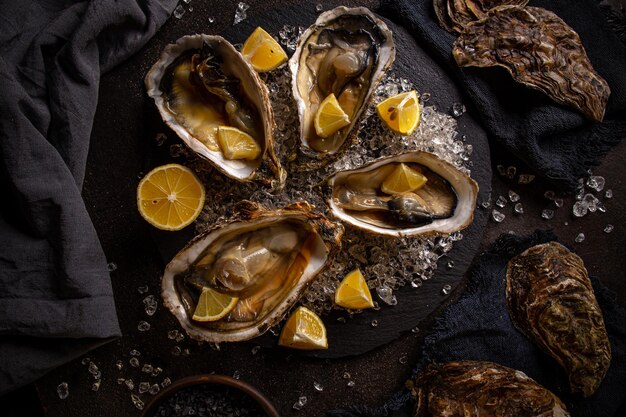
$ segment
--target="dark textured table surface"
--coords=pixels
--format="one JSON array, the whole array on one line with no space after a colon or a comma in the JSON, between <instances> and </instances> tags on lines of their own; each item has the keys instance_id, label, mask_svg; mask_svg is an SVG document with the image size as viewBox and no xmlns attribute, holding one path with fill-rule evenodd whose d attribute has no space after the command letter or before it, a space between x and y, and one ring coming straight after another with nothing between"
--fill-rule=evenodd
<instances>
[{"instance_id":1,"label":"dark textured table surface","mask_svg":"<svg viewBox=\"0 0 626 417\"><path fill-rule=\"evenodd\" d=\"M155 111L144 93L142 78L164 44L186 34L199 32L221 33L231 26L236 2L208 6L206 2L195 0L190 3L195 8L180 19L172 18L149 44L134 57L102 78L98 110L95 118L84 190L84 196L109 260L117 263L118 270L111 273L119 311L132 311L132 321L120 315L122 330L126 337L100 348L90 356L102 371L103 381L98 393L90 391L91 377L80 358L42 378L36 386L46 416L134 416L139 414L130 401L128 389L115 383L117 378L132 378L135 385L145 380L158 381L167 375L173 380L194 373L240 374L242 379L260 388L275 404L282 415L319 416L326 410L356 403L374 405L380 404L403 385L420 353L423 336L428 330L431 320L420 323L421 333L407 332L391 343L360 356L332 360L307 358L281 350L264 349L252 355L253 343L224 346L218 352L185 340L179 343L169 340L165 333L143 339L136 330L138 317L143 316L142 296L136 291L118 291L122 288L150 287L148 294L157 294L163 262L150 230L135 211L135 190L140 174L146 170L144 155L153 146L152 139L163 126L150 126ZM538 178L529 185L521 185L498 174L497 165L517 167L517 173L529 173L522 164L496 147L492 147L493 182L492 203L512 190L520 194L524 215L515 214L511 202L499 210L507 216L501 224L489 220L480 246L484 249L502 232L528 233L538 228L553 228L563 243L573 247L584 260L589 271L616 292L619 303L626 306L626 259L623 255L626 242L626 188L623 163L626 158L626 142L611 152L593 173L607 178L605 189L597 194L606 207L606 213L596 212L579 219L572 215L573 197L564 196L564 207L558 208L543 195L551 187ZM162 367L164 372L155 379L128 365L132 348L141 351L140 362ZM248 16L265 13L277 5L249 0ZM177 329L175 319L160 306L156 317L163 321L159 326L165 329ZM34 404L13 401L7 406L21 415L32 415ZM56 386L62 381L70 381L70 397L62 402L56 395ZM161 355L164 345L168 351L177 345L192 352L190 356ZM308 404L299 412L291 407L302 394L308 397ZM549 220L540 217L545 208L556 210L555 217ZM14 398L32 400L27 387ZM378 1L354 1L347 4L363 4L375 8ZM125 362L122 372L114 368L117 359ZM584 232L585 241L575 243L575 237ZM321 2L326 10L339 3ZM462 289L462 285L447 301L451 303ZM605 198L606 188L613 190L613 198ZM608 224L615 226L611 234L603 231ZM325 389L318 393L313 386L315 381ZM347 386L346 371L354 383L353 387ZM314 2L302 7L316 8Z\"/></svg>"}]
</instances>

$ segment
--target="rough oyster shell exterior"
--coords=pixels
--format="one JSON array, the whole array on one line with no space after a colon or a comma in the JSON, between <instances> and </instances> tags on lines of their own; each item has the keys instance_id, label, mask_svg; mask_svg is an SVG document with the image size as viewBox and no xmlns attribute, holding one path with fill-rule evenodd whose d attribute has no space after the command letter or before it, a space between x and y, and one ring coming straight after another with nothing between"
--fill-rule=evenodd
<instances>
[{"instance_id":1,"label":"rough oyster shell exterior","mask_svg":"<svg viewBox=\"0 0 626 417\"><path fill-rule=\"evenodd\" d=\"M453 46L453 56L460 67L468 66L483 67L502 66L510 73L514 80L544 93L559 103L574 108L591 120L602 121L610 92L608 84L593 68L577 33L555 14L547 10L536 7L502 6L490 10L484 19L467 25Z\"/></svg>"},{"instance_id":2,"label":"rough oyster shell exterior","mask_svg":"<svg viewBox=\"0 0 626 417\"><path fill-rule=\"evenodd\" d=\"M166 267L161 281L163 303L174 315L191 338L198 340L217 343L242 341L257 337L282 320L289 310L298 300L306 288L330 263L341 247L341 239L344 230L342 225L330 221L323 216L312 211L312 206L305 202L299 202L278 210L268 210L256 203L244 200L236 206L237 213L232 219L196 237L183 249L178 253ZM240 231L249 231L253 228L285 221L301 222L303 227L309 227L317 236L310 261L287 296L268 314L260 318L248 327L226 330L207 327L192 320L193 309L180 290L177 280L198 260L211 244L225 234L235 235Z\"/></svg>"},{"instance_id":3,"label":"rough oyster shell exterior","mask_svg":"<svg viewBox=\"0 0 626 417\"><path fill-rule=\"evenodd\" d=\"M240 181L254 181L266 186L281 188L286 178L286 174L275 154L273 132L275 123L268 90L256 72L239 52L226 40L219 36L200 34L181 37L173 44L167 45L161 55L159 60L154 64L145 77L145 83L149 97L153 98L161 116L166 124L178 135L187 146L202 157L208 160L220 171L230 177ZM261 151L261 156L254 160L227 160L220 151L212 151L177 120L176 116L168 107L166 93L160 87L168 69L182 54L192 49L200 49L205 44L209 45L224 60L224 64L234 77L238 79L251 102L260 116L262 126Z\"/></svg>"},{"instance_id":4,"label":"rough oyster shell exterior","mask_svg":"<svg viewBox=\"0 0 626 417\"><path fill-rule=\"evenodd\" d=\"M489 10L496 7L506 5L514 5L523 6L527 4L529 0L434 0L433 5L440 24L443 28L452 33L460 33L470 23L485 18Z\"/></svg>"},{"instance_id":5,"label":"rough oyster shell exterior","mask_svg":"<svg viewBox=\"0 0 626 417\"><path fill-rule=\"evenodd\" d=\"M551 242L534 246L509 261L506 276L506 297L511 320L518 329L560 364L568 374L571 391L587 397L594 393L602 381L610 365L611 359L611 349L602 314L594 295L592 286L582 259L557 242Z\"/></svg>"},{"instance_id":6,"label":"rough oyster shell exterior","mask_svg":"<svg viewBox=\"0 0 626 417\"><path fill-rule=\"evenodd\" d=\"M432 364L413 381L409 381L407 385L416 401L413 417L486 417L490 416L543 417L567 417L569 414L564 404L551 392L521 372L492 362L482 361L459 361L440 364Z\"/></svg>"}]
</instances>

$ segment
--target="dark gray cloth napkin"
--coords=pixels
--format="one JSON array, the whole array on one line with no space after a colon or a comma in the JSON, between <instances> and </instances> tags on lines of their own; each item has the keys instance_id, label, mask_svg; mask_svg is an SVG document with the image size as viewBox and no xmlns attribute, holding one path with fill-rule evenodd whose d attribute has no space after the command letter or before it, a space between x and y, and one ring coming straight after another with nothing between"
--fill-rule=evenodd
<instances>
[{"instance_id":1,"label":"dark gray cloth napkin","mask_svg":"<svg viewBox=\"0 0 626 417\"><path fill-rule=\"evenodd\" d=\"M48 0L44 1L0 1L0 8L0 213L0 395L34 380L49 370L120 334L106 260L81 196L81 192L93 119L98 99L98 87L100 76L142 47L166 20L176 5L176 0L100 0L86 1Z\"/></svg>"},{"instance_id":2,"label":"dark gray cloth napkin","mask_svg":"<svg viewBox=\"0 0 626 417\"><path fill-rule=\"evenodd\" d=\"M467 95L469 107L474 110L492 138L502 143L509 151L529 165L535 172L551 180L555 186L565 189L573 189L577 183L577 179L586 175L586 170L597 164L601 158L626 135L626 47L611 30L605 18L594 0L531 0L529 5L541 7L553 11L578 33L594 68L609 84L611 92L603 123L594 123L586 120L575 110L557 104L543 94L514 82L504 68L459 68L452 56L451 50L456 37L441 28L436 18L431 0L385 0L380 12L392 20L405 26L415 38L419 45L431 53L462 86Z\"/></svg>"},{"instance_id":3,"label":"dark gray cloth napkin","mask_svg":"<svg viewBox=\"0 0 626 417\"><path fill-rule=\"evenodd\" d=\"M587 399L569 394L566 375L554 360L544 353L516 329L511 322L507 310L505 296L505 276L507 261L531 246L557 239L552 232L539 231L528 237L519 237L509 234L501 236L489 251L481 255L470 270L466 289L461 298L447 309L436 320L432 333L425 339L422 358L413 372L414 376L432 362L443 362L467 359L492 361L522 371L553 392L564 401L573 417L624 417L626 409L626 327L626 311L615 302L614 295L595 278L591 278L597 300L602 310L612 349L612 362L604 380L595 394ZM333 411L328 414L335 417L379 417L384 416L407 417L411 415L413 404L408 391L404 388L380 408L356 408L351 411Z\"/></svg>"}]
</instances>

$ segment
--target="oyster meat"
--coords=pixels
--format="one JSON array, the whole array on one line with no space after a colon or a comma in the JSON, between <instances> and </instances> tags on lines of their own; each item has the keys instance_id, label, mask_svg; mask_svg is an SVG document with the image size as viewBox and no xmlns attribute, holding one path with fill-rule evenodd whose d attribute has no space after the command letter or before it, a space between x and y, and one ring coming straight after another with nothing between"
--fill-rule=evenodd
<instances>
[{"instance_id":1,"label":"oyster meat","mask_svg":"<svg viewBox=\"0 0 626 417\"><path fill-rule=\"evenodd\" d=\"M453 233L470 225L472 221L478 190L476 182L450 164L427 152L416 151L380 159L357 169L339 172L330 177L327 182L331 189L328 205L335 216L359 228L375 233L394 236L432 235ZM416 190L409 192L392 193L383 191L385 180L402 164L426 177L426 182Z\"/></svg>"},{"instance_id":2,"label":"oyster meat","mask_svg":"<svg viewBox=\"0 0 626 417\"><path fill-rule=\"evenodd\" d=\"M485 67L500 66L506 68L514 80L544 93L557 102L575 109L591 120L602 121L610 92L608 84L593 68L577 33L555 14L539 7L502 6L489 10L484 19L467 25L453 46L453 55L458 65L462 67L470 66Z\"/></svg>"},{"instance_id":3,"label":"oyster meat","mask_svg":"<svg viewBox=\"0 0 626 417\"><path fill-rule=\"evenodd\" d=\"M414 380L407 383L416 402L413 417L496 417L505 416L528 417L566 417L570 415L565 406L554 394L521 372L492 362L468 360L441 364L432 364Z\"/></svg>"},{"instance_id":4,"label":"oyster meat","mask_svg":"<svg viewBox=\"0 0 626 417\"><path fill-rule=\"evenodd\" d=\"M212 162L224 174L241 181L255 181L278 188L283 185L286 175L273 150L273 139L274 119L267 89L257 74L238 51L227 41L220 36L194 35L180 38L177 42L166 47L159 60L146 75L145 82L149 96L153 98L163 119L193 151ZM245 158L229 160L221 150L218 140L218 129L221 125L234 127L253 137L255 151Z\"/></svg>"},{"instance_id":5,"label":"oyster meat","mask_svg":"<svg viewBox=\"0 0 626 417\"><path fill-rule=\"evenodd\" d=\"M506 298L511 319L515 326L524 334L558 362L568 374L571 391L587 397L594 393L602 381L610 365L611 359L611 349L602 314L597 302L585 267L581 258L557 242L551 242L532 247L510 260L508 264L506 277Z\"/></svg>"},{"instance_id":6,"label":"oyster meat","mask_svg":"<svg viewBox=\"0 0 626 417\"><path fill-rule=\"evenodd\" d=\"M280 321L306 288L325 267L339 248L343 227L311 211L311 206L301 202L276 211L268 211L252 202L244 201L239 204L240 217L224 225L197 237L167 265L162 281L162 293L165 306L173 313L190 336L195 339L219 343L248 340L261 334ZM204 286L239 299L233 310L219 320L207 322L194 322L192 317L201 292Z\"/></svg>"},{"instance_id":7,"label":"oyster meat","mask_svg":"<svg viewBox=\"0 0 626 417\"><path fill-rule=\"evenodd\" d=\"M313 25L304 32L299 41L298 47L289 62L289 66L292 73L292 85L294 98L297 104L300 124L300 138L304 149L317 156L322 156L338 152L346 140L367 103L374 89L394 60L395 50L392 34L384 22L375 16L367 8L348 8L341 6L321 14ZM344 112L349 116L350 124L326 138L318 136L314 127L314 117L321 102L332 93L335 95Z\"/></svg>"},{"instance_id":8,"label":"oyster meat","mask_svg":"<svg viewBox=\"0 0 626 417\"><path fill-rule=\"evenodd\" d=\"M462 32L466 25L471 22L485 18L489 10L498 6L509 5L525 6L529 0L434 0L433 5L441 26L448 31L452 33L458 33Z\"/></svg>"}]
</instances>

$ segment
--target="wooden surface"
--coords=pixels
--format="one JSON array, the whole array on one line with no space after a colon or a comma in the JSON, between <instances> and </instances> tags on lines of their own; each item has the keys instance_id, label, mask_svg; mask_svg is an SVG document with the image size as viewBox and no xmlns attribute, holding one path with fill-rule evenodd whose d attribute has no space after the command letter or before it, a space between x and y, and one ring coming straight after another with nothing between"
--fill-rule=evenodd
<instances>
[{"instance_id":1,"label":"wooden surface","mask_svg":"<svg viewBox=\"0 0 626 417\"><path fill-rule=\"evenodd\" d=\"M214 372L229 375L238 372L242 379L256 386L272 400L283 416L320 416L323 411L352 404L379 405L403 385L420 353L423 336L429 329L431 318L420 324L421 333L407 332L389 344L359 356L335 360L307 358L281 350L265 349L252 355L253 343L224 346L220 352L187 340L177 344L166 336L167 330L179 328L174 318L160 306L154 318L148 319L154 326L146 335L136 330L138 320L146 318L141 303L142 297L134 288L148 284L150 294L158 295L159 279L163 264L158 248L153 244L149 229L136 212L134 195L138 177L146 168L142 156L153 144L152 139L163 127L151 125L155 119L153 105L145 96L141 79L164 44L186 34L198 32L220 33L231 25L235 4L221 4L208 7L200 2L191 2L195 10L179 20L172 19L140 53L104 77L101 85L98 110L95 118L84 192L85 199L109 260L119 264L112 277L124 338L103 347L88 355L102 371L103 382L98 392L90 391L91 377L79 359L54 371L38 382L37 388L47 416L137 416L140 412L131 405L129 390L115 382L118 377L132 378L136 386L142 381L158 382L167 375L174 380L191 374ZM613 199L600 198L607 208L606 213L592 213L582 218L574 218L571 211L573 197L566 198L563 208L557 208L542 195L551 187L539 179L528 185L521 185L497 175L495 165L516 166L518 173L530 173L520 164L494 145L491 159L494 170L491 208L481 213L489 214L497 197L513 190L521 196L525 215L513 214L511 202L501 210L507 217L502 223L488 221L480 247L487 248L500 233L510 232L525 234L539 228L553 228L563 243L573 247L584 260L589 271L617 293L618 302L626 306L626 259L623 255L625 246L626 188L623 163L626 158L626 143L621 143L593 173L606 177L606 188L613 189ZM140 362L162 367L165 371L157 378L148 377L128 364L132 348L141 351ZM251 6L247 15L262 14L275 5L259 1L247 1ZM62 402L56 395L56 387L62 380L70 383L70 397ZM308 396L308 404L300 411L293 411L292 406L302 394ZM190 349L190 356L173 356L170 352L175 345ZM545 208L556 209L556 216L551 220L542 219L540 213ZM124 363L123 371L118 371L113 364L120 358ZM575 244L574 239L582 231L587 239ZM608 223L614 225L614 230L607 234L602 231ZM313 382L321 383L324 392L315 392ZM375 1L360 1L355 3L377 6ZM115 91L122 91L127 101L115 96ZM215 23L207 24L210 16L215 16ZM332 2L321 2L328 10ZM349 380L354 380L354 387L346 386ZM315 2L302 7L315 8ZM343 379L346 372L350 374L350 379ZM449 300L458 295L460 288Z\"/></svg>"}]
</instances>

